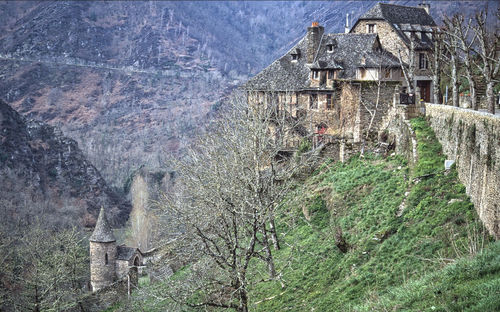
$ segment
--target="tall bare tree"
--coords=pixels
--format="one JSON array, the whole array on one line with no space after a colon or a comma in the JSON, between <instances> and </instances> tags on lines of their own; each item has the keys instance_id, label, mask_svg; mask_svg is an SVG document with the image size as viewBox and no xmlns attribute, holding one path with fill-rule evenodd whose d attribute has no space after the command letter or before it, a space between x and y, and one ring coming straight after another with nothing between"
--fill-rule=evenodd
<instances>
[{"instance_id":1,"label":"tall bare tree","mask_svg":"<svg viewBox=\"0 0 500 312\"><path fill-rule=\"evenodd\" d=\"M493 89L495 82L498 82L498 75L500 68L500 32L497 27L493 30L489 29L487 22L488 14L487 16L487 9L476 13L474 31L478 41L478 47L477 51L482 61L478 65L486 85L486 99L488 111L493 114L495 113L495 98ZM497 12L496 18L500 20L500 12Z\"/></svg>"},{"instance_id":2,"label":"tall bare tree","mask_svg":"<svg viewBox=\"0 0 500 312\"><path fill-rule=\"evenodd\" d=\"M452 20L445 18L444 22L445 24L445 31L443 39L444 46L446 51L445 55L451 70L450 77L452 89L452 105L459 108L459 65L460 67L459 56L460 52L459 45L459 39L458 30Z\"/></svg>"},{"instance_id":3,"label":"tall bare tree","mask_svg":"<svg viewBox=\"0 0 500 312\"><path fill-rule=\"evenodd\" d=\"M408 62L406 65L403 60L403 56L401 52L402 51L398 51L398 57L400 64L401 69L403 73L405 80L408 86L408 93L414 94L415 90L415 81L416 59L416 49L415 51L416 43L414 38L412 34L409 38L410 44L408 48L407 55Z\"/></svg>"},{"instance_id":4,"label":"tall bare tree","mask_svg":"<svg viewBox=\"0 0 500 312\"><path fill-rule=\"evenodd\" d=\"M433 103L441 103L440 91L441 77L442 73L443 53L444 46L443 39L443 33L440 27L433 27L432 37L433 47L432 52L425 55L428 59L429 68L432 74L433 94Z\"/></svg>"},{"instance_id":5,"label":"tall bare tree","mask_svg":"<svg viewBox=\"0 0 500 312\"><path fill-rule=\"evenodd\" d=\"M297 121L281 109L279 104L271 98L262 105L248 106L243 97L237 97L221 114L208 131L177 165L177 192L166 198L165 209L175 213L184 231L177 241L184 246L191 246L199 256L199 260L189 268L190 276L180 284L173 280L169 281L176 294L167 294L175 301L192 306L231 308L241 311L248 311L249 266L252 260L263 261L268 270L267 278L252 278L251 280L267 280L280 278L274 264L272 252L273 241L278 242L274 221L274 211L292 186L293 177L308 163L303 158L299 161L293 158L285 162L281 158L285 140L294 130Z\"/></svg>"},{"instance_id":6,"label":"tall bare tree","mask_svg":"<svg viewBox=\"0 0 500 312\"><path fill-rule=\"evenodd\" d=\"M469 91L471 99L471 108L478 111L479 106L477 102L476 89L476 83L473 70L472 54L476 40L476 36L472 32L472 18L465 22L465 17L461 14L457 14L449 21L453 30L452 35L456 36L457 42L461 52L459 57L463 64L461 64L465 71L465 77L469 83Z\"/></svg>"}]
</instances>

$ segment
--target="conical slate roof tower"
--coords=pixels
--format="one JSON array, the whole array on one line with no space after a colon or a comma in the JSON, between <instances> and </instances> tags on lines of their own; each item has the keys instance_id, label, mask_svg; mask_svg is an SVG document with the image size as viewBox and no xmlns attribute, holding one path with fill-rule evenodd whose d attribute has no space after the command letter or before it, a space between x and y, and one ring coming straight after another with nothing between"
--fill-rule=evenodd
<instances>
[{"instance_id":1,"label":"conical slate roof tower","mask_svg":"<svg viewBox=\"0 0 500 312\"><path fill-rule=\"evenodd\" d=\"M90 241L95 242L100 242L104 243L111 242L115 242L116 240L113 234L113 232L110 226L105 213L104 208L105 207L101 207L101 208L97 222L93 233L91 237L90 236Z\"/></svg>"}]
</instances>

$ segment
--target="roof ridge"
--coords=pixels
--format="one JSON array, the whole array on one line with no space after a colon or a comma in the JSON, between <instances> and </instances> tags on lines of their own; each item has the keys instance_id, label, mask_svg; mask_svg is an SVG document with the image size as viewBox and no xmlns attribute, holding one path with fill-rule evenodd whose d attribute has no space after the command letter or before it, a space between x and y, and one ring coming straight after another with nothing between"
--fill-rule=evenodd
<instances>
[{"instance_id":1,"label":"roof ridge","mask_svg":"<svg viewBox=\"0 0 500 312\"><path fill-rule=\"evenodd\" d=\"M421 7L415 6L404 5L389 3L379 2L376 4L384 5L395 6L407 8L419 9L426 10L422 8Z\"/></svg>"}]
</instances>

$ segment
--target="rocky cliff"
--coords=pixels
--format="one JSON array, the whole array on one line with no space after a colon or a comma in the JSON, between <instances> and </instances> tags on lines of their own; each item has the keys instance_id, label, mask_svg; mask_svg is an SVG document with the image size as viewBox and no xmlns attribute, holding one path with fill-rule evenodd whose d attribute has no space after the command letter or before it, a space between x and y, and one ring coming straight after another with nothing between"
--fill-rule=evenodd
<instances>
[{"instance_id":1,"label":"rocky cliff","mask_svg":"<svg viewBox=\"0 0 500 312\"><path fill-rule=\"evenodd\" d=\"M56 226L75 225L94 226L100 205L109 207L111 220L116 225L122 224L127 220L131 205L125 201L107 185L96 168L88 162L75 141L63 135L59 129L39 121L27 120L19 114L4 102L0 100L0 184L2 188L0 193L1 219L6 224L29 224L37 220L44 223Z\"/></svg>"}]
</instances>

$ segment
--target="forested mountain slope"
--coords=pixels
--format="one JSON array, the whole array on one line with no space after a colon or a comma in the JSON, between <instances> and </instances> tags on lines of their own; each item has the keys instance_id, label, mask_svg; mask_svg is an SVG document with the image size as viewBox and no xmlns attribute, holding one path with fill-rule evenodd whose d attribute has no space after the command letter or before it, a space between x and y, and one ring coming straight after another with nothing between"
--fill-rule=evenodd
<instances>
[{"instance_id":1,"label":"forested mountain slope","mask_svg":"<svg viewBox=\"0 0 500 312\"><path fill-rule=\"evenodd\" d=\"M4 102L0 100L0 183L1 187L0 196L0 218L3 229L11 229L15 231L35 223L40 223L46 226L63 227L72 225L93 227L101 204L107 207L114 225L123 225L127 219L130 209L130 205L110 188L93 165L88 162L75 141L63 135L59 129L37 121L25 119Z\"/></svg>"}]
</instances>

